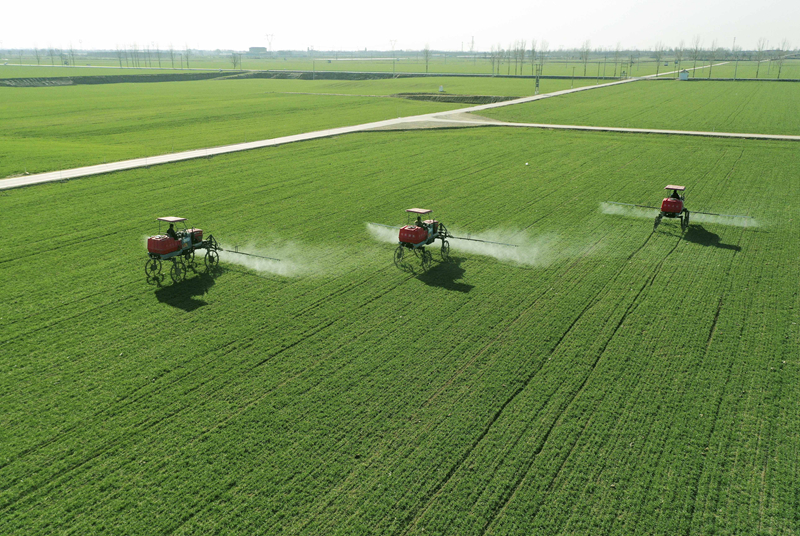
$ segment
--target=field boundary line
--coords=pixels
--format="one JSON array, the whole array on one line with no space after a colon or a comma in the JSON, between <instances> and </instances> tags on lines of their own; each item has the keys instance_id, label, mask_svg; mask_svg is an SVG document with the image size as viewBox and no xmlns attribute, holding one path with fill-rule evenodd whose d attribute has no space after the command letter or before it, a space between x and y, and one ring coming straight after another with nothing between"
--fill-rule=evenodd
<instances>
[{"instance_id":1,"label":"field boundary line","mask_svg":"<svg viewBox=\"0 0 800 536\"><path fill-rule=\"evenodd\" d=\"M499 122L494 124L490 123L481 123L481 126L500 126L563 130L571 130L601 132L611 132L641 134L653 134L710 137L723 138L792 141L800 141L800 135L761 134L755 133L740 133L705 131L696 131L661 129L646 129L623 127L607 127L576 125L567 125L536 123L517 123ZM451 118L450 122L457 122Z\"/></svg>"}]
</instances>

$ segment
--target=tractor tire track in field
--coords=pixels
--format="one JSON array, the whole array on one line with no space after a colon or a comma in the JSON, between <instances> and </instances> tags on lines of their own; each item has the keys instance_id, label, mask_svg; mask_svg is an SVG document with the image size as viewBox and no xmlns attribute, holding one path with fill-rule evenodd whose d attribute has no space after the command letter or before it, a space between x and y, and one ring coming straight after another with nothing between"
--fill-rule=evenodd
<instances>
[{"instance_id":1,"label":"tractor tire track in field","mask_svg":"<svg viewBox=\"0 0 800 536\"><path fill-rule=\"evenodd\" d=\"M539 367L529 373L527 377L491 417L481 432L456 461L425 500L425 506L408 516L407 528L402 534L407 534L415 528L423 516L432 508L435 501L459 469L488 434L506 409L528 386L547 361L546 357L551 356L557 351L565 339L586 313L598 303L607 292L609 287L626 269L630 260L648 244L654 233L651 233L639 248L629 255L613 276L608 278L606 282L569 325L546 355L542 357ZM653 274L643 284L609 338L605 343L578 390L571 401L567 403L559 416L555 418L545 434L540 446L504 501L500 510L504 510L545 445L557 422L584 388L607 346L623 323L628 314L638 306L637 301L642 292L652 284L665 260L678 247L679 240L657 265ZM496 517L497 513L487 521L482 532L486 532ZM494 343L493 340L487 347Z\"/></svg>"},{"instance_id":2,"label":"tractor tire track in field","mask_svg":"<svg viewBox=\"0 0 800 536\"><path fill-rule=\"evenodd\" d=\"M726 289L720 297L711 328L710 329L703 358L704 362L708 358L716 331L719 317L726 297L730 292L734 282L730 277L740 249L736 249L731 257L723 279L730 281ZM702 452L708 451L718 423L721 407L731 380L735 360L731 356L728 360L728 365L725 374L725 380L721 388L715 404L713 413L714 419L707 436L702 446ZM685 532L687 536L692 533L692 520L694 516L698 500L697 496L699 491L700 481L705 471L705 467L708 462L708 457L704 457L701 467L698 471L691 489L689 509L687 515L688 524ZM744 330L744 322L739 327L739 334L737 338L741 346L741 335ZM740 246L745 231L744 227L740 233L736 245ZM735 162L731 169L735 167Z\"/></svg>"},{"instance_id":3,"label":"tractor tire track in field","mask_svg":"<svg viewBox=\"0 0 800 536\"><path fill-rule=\"evenodd\" d=\"M682 241L682 236L656 265L652 273L642 284L609 336L603 344L580 385L571 399L565 403L559 415L555 417L537 449L514 484L510 487L502 504L486 522L481 533L486 534L497 519L501 517L521 486L533 465L546 446L551 434L564 415L581 395L611 342L630 314L638 308L641 302L640 297L649 290L660 273L664 263L675 250ZM583 434L578 434L555 472L546 489L545 494L550 492L579 441ZM652 232L643 245L628 257L629 260L644 247L653 235ZM576 319L559 341L563 340L579 319ZM598 302L594 301L582 311L581 316L591 307ZM610 280L615 280L622 272L627 265ZM538 505L532 513L533 518L538 512ZM588 415L587 421L592 417ZM585 430L587 425L583 425Z\"/></svg>"},{"instance_id":4,"label":"tractor tire track in field","mask_svg":"<svg viewBox=\"0 0 800 536\"><path fill-rule=\"evenodd\" d=\"M515 325L523 318L529 315L532 309L546 296L550 293L556 283L561 281L587 257L591 255L603 242L608 235L613 234L610 229L606 235L601 236L593 245L588 248L583 255L576 259L562 272L558 278L550 282L547 289L544 290L526 307L499 333L494 338L488 342L469 360L461 367L439 388L423 403L421 407L427 407L459 377L481 356L501 338Z\"/></svg>"}]
</instances>

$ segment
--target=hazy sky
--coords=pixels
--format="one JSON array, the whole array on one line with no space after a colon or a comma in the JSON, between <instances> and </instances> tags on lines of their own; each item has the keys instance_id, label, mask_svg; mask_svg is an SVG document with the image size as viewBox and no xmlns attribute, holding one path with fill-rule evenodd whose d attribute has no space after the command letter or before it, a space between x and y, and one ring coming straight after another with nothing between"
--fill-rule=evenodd
<instances>
[{"instance_id":1,"label":"hazy sky","mask_svg":"<svg viewBox=\"0 0 800 536\"><path fill-rule=\"evenodd\" d=\"M558 1L524 0L472 3L480 8L469 9L470 2L409 0L405 2L349 1L338 3L328 1L194 2L139 0L134 2L41 0L22 2L5 2L0 11L0 49L40 47L110 48L154 43L161 47L244 50L252 46L268 46L267 34L272 34L272 49L318 50L391 49L391 40L396 40L395 49L419 50L427 44L434 49L468 50L473 36L476 50L487 50L493 45L507 46L515 40L547 39L551 50L576 47L588 39L593 47L613 47L651 49L658 40L670 48L683 40L688 44L698 34L707 48L716 39L719 45L729 49L734 41L745 49L754 48L758 37L765 37L773 47L787 38L793 48L800 45L800 0L675 0L668 2L621 0L615 3L584 0Z\"/></svg>"}]
</instances>

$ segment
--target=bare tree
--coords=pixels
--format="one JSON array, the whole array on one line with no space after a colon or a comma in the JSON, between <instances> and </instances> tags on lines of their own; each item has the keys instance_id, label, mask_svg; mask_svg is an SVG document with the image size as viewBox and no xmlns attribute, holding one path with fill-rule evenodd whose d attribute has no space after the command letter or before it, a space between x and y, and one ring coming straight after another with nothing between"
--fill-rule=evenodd
<instances>
[{"instance_id":1,"label":"bare tree","mask_svg":"<svg viewBox=\"0 0 800 536\"><path fill-rule=\"evenodd\" d=\"M694 61L693 67L693 71L692 76L695 77L696 73L696 65L700 54L702 43L699 35L696 35L693 39L691 52L693 61Z\"/></svg>"},{"instance_id":2,"label":"bare tree","mask_svg":"<svg viewBox=\"0 0 800 536\"><path fill-rule=\"evenodd\" d=\"M617 42L615 49L614 56L614 70L613 77L615 77L616 79L617 73L617 65L619 61L621 50L621 46L620 42Z\"/></svg>"},{"instance_id":3,"label":"bare tree","mask_svg":"<svg viewBox=\"0 0 800 536\"><path fill-rule=\"evenodd\" d=\"M711 46L709 50L710 54L709 63L709 68L708 79L712 78L711 77L713 67L713 63L716 59L717 43L716 39L712 41Z\"/></svg>"},{"instance_id":4,"label":"bare tree","mask_svg":"<svg viewBox=\"0 0 800 536\"><path fill-rule=\"evenodd\" d=\"M53 47L49 45L48 49L48 53L51 59L51 65L55 66L54 65L55 51Z\"/></svg>"},{"instance_id":5,"label":"bare tree","mask_svg":"<svg viewBox=\"0 0 800 536\"><path fill-rule=\"evenodd\" d=\"M519 65L519 73L521 76L523 70L526 51L526 40L520 40L516 42L515 53L515 75L517 75L517 68Z\"/></svg>"},{"instance_id":6,"label":"bare tree","mask_svg":"<svg viewBox=\"0 0 800 536\"><path fill-rule=\"evenodd\" d=\"M665 47L661 41L658 41L654 47L653 56L656 62L657 66L656 77L658 77L660 66L665 53Z\"/></svg>"},{"instance_id":7,"label":"bare tree","mask_svg":"<svg viewBox=\"0 0 800 536\"><path fill-rule=\"evenodd\" d=\"M684 40L681 40L675 52L675 57L677 64L678 71L680 71L684 52L685 44Z\"/></svg>"},{"instance_id":8,"label":"bare tree","mask_svg":"<svg viewBox=\"0 0 800 536\"><path fill-rule=\"evenodd\" d=\"M536 73L535 72L535 67L537 59L537 40L532 38L531 42L531 46L528 52L529 58L531 65L532 74Z\"/></svg>"},{"instance_id":9,"label":"bare tree","mask_svg":"<svg viewBox=\"0 0 800 536\"><path fill-rule=\"evenodd\" d=\"M580 58L583 63L584 67L584 71L583 75L586 76L588 60L591 52L590 44L590 40L585 40L580 49Z\"/></svg>"},{"instance_id":10,"label":"bare tree","mask_svg":"<svg viewBox=\"0 0 800 536\"><path fill-rule=\"evenodd\" d=\"M22 65L23 59L24 50L22 49L20 49L18 50L19 64Z\"/></svg>"},{"instance_id":11,"label":"bare tree","mask_svg":"<svg viewBox=\"0 0 800 536\"><path fill-rule=\"evenodd\" d=\"M72 45L72 43L70 43L69 53L70 59L70 63L73 67L75 64L75 60L74 49Z\"/></svg>"},{"instance_id":12,"label":"bare tree","mask_svg":"<svg viewBox=\"0 0 800 536\"><path fill-rule=\"evenodd\" d=\"M184 52L186 60L186 67L189 68L190 52L190 50L187 43L185 46L185 52Z\"/></svg>"},{"instance_id":13,"label":"bare tree","mask_svg":"<svg viewBox=\"0 0 800 536\"><path fill-rule=\"evenodd\" d=\"M764 59L766 46L768 41L763 37L758 39L757 43L756 52L757 69L756 74L756 78L758 78L759 74L760 65Z\"/></svg>"},{"instance_id":14,"label":"bare tree","mask_svg":"<svg viewBox=\"0 0 800 536\"><path fill-rule=\"evenodd\" d=\"M172 44L170 44L169 49L169 54L171 62L171 65L173 69L175 68L174 59L174 54L175 56L174 49L174 48Z\"/></svg>"},{"instance_id":15,"label":"bare tree","mask_svg":"<svg viewBox=\"0 0 800 536\"><path fill-rule=\"evenodd\" d=\"M543 68L548 54L549 44L546 40L542 40L540 45L539 58L539 73L540 77L543 73Z\"/></svg>"},{"instance_id":16,"label":"bare tree","mask_svg":"<svg viewBox=\"0 0 800 536\"><path fill-rule=\"evenodd\" d=\"M778 71L777 78L780 79L782 67L785 58L790 49L790 45L788 40L784 38L778 50Z\"/></svg>"},{"instance_id":17,"label":"bare tree","mask_svg":"<svg viewBox=\"0 0 800 536\"><path fill-rule=\"evenodd\" d=\"M41 53L43 52L35 46L34 49L34 53L37 63L37 65L40 65Z\"/></svg>"},{"instance_id":18,"label":"bare tree","mask_svg":"<svg viewBox=\"0 0 800 536\"><path fill-rule=\"evenodd\" d=\"M241 66L241 54L235 53L234 51L231 56L232 63L233 67L234 70L240 68Z\"/></svg>"},{"instance_id":19,"label":"bare tree","mask_svg":"<svg viewBox=\"0 0 800 536\"><path fill-rule=\"evenodd\" d=\"M422 51L423 61L424 59L425 65L425 72L428 73L429 67L429 63L431 56L431 52L430 48L428 44L426 44Z\"/></svg>"},{"instance_id":20,"label":"bare tree","mask_svg":"<svg viewBox=\"0 0 800 536\"><path fill-rule=\"evenodd\" d=\"M123 51L119 48L119 45L117 45L115 52L118 59L120 68L122 68Z\"/></svg>"},{"instance_id":21,"label":"bare tree","mask_svg":"<svg viewBox=\"0 0 800 536\"><path fill-rule=\"evenodd\" d=\"M160 50L158 45L156 42L155 47L156 54L157 56L159 70L162 67L161 64Z\"/></svg>"}]
</instances>

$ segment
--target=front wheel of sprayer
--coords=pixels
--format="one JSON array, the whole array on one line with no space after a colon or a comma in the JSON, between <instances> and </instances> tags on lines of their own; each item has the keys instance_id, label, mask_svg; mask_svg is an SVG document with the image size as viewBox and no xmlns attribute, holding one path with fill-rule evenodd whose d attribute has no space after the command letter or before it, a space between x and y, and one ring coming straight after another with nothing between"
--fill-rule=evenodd
<instances>
[{"instance_id":1,"label":"front wheel of sprayer","mask_svg":"<svg viewBox=\"0 0 800 536\"><path fill-rule=\"evenodd\" d=\"M219 255L217 251L210 248L206 253L205 258L205 264L208 271L215 269L219 266Z\"/></svg>"},{"instance_id":2,"label":"front wheel of sprayer","mask_svg":"<svg viewBox=\"0 0 800 536\"><path fill-rule=\"evenodd\" d=\"M170 272L171 277L174 283L178 283L184 280L186 273L186 267L182 260L174 260Z\"/></svg>"},{"instance_id":3,"label":"front wheel of sprayer","mask_svg":"<svg viewBox=\"0 0 800 536\"><path fill-rule=\"evenodd\" d=\"M684 208L683 214L681 220L681 230L685 232L688 228L689 224L689 211L685 209Z\"/></svg>"},{"instance_id":4,"label":"front wheel of sprayer","mask_svg":"<svg viewBox=\"0 0 800 536\"><path fill-rule=\"evenodd\" d=\"M445 240L442 241L441 250L441 256L444 261L448 261L449 259L450 247L449 241Z\"/></svg>"},{"instance_id":5,"label":"front wheel of sprayer","mask_svg":"<svg viewBox=\"0 0 800 536\"><path fill-rule=\"evenodd\" d=\"M655 231L658 227L662 219L662 215L660 214L658 214L655 218L654 224L653 227L653 231Z\"/></svg>"},{"instance_id":6,"label":"front wheel of sprayer","mask_svg":"<svg viewBox=\"0 0 800 536\"><path fill-rule=\"evenodd\" d=\"M145 267L145 271L148 283L155 283L159 280L161 272L161 263L160 259L151 258L147 260Z\"/></svg>"}]
</instances>

